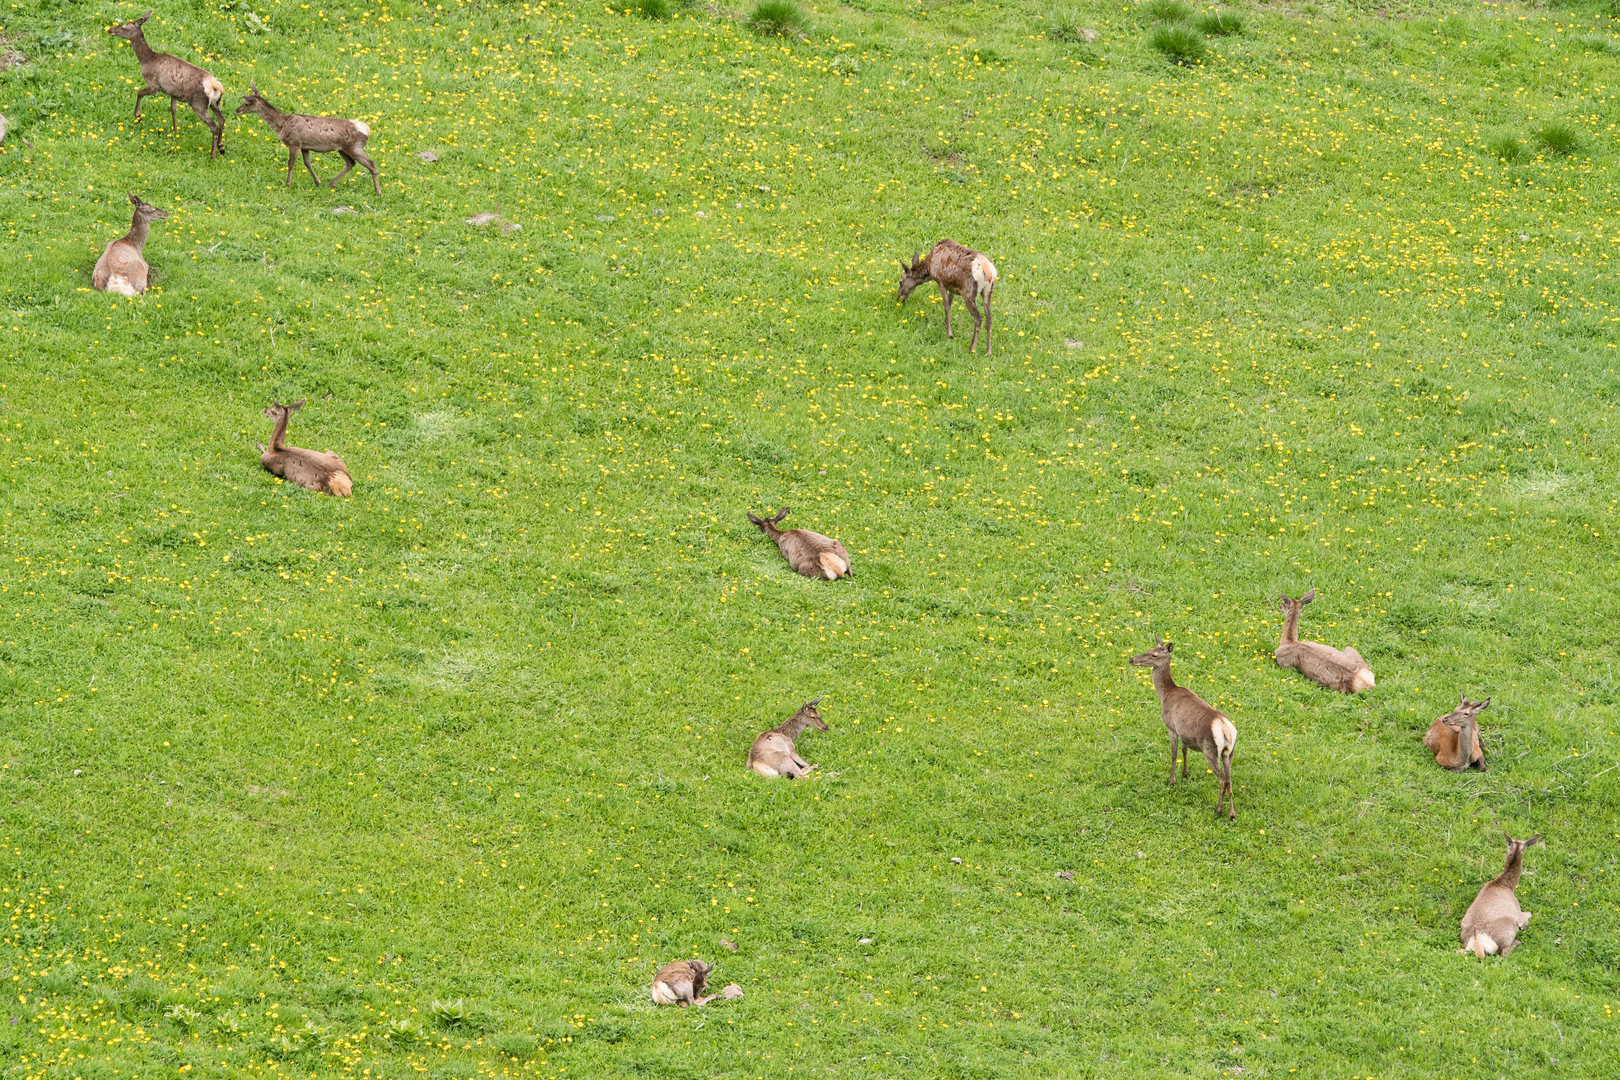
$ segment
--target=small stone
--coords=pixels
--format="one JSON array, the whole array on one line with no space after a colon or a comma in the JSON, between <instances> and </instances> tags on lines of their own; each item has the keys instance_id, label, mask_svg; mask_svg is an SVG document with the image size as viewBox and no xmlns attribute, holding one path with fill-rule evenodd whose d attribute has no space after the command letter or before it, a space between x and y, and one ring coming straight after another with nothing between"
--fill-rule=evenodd
<instances>
[{"instance_id":1,"label":"small stone","mask_svg":"<svg viewBox=\"0 0 1620 1080\"><path fill-rule=\"evenodd\" d=\"M862 938L858 940L858 944L865 945L872 944L875 939L869 938Z\"/></svg>"},{"instance_id":2,"label":"small stone","mask_svg":"<svg viewBox=\"0 0 1620 1080\"><path fill-rule=\"evenodd\" d=\"M741 998L745 995L742 989L737 983L730 983L721 990L721 996L727 1000L736 1000Z\"/></svg>"},{"instance_id":3,"label":"small stone","mask_svg":"<svg viewBox=\"0 0 1620 1080\"><path fill-rule=\"evenodd\" d=\"M600 215L595 215L595 221L602 223L609 223L615 220L615 215Z\"/></svg>"},{"instance_id":4,"label":"small stone","mask_svg":"<svg viewBox=\"0 0 1620 1080\"><path fill-rule=\"evenodd\" d=\"M738 947L736 943L726 939L720 939L718 943L722 947L733 953L738 952Z\"/></svg>"},{"instance_id":5,"label":"small stone","mask_svg":"<svg viewBox=\"0 0 1620 1080\"><path fill-rule=\"evenodd\" d=\"M1075 872L1070 870L1056 871L1056 877L1066 881L1072 881L1075 876Z\"/></svg>"},{"instance_id":6,"label":"small stone","mask_svg":"<svg viewBox=\"0 0 1620 1080\"><path fill-rule=\"evenodd\" d=\"M346 205L336 207L331 211L334 215L357 214L357 211L352 207Z\"/></svg>"},{"instance_id":7,"label":"small stone","mask_svg":"<svg viewBox=\"0 0 1620 1080\"><path fill-rule=\"evenodd\" d=\"M961 865L963 861L961 857L951 857L950 861L954 864Z\"/></svg>"},{"instance_id":8,"label":"small stone","mask_svg":"<svg viewBox=\"0 0 1620 1080\"><path fill-rule=\"evenodd\" d=\"M1096 41L1099 35L1096 30L1089 28L1085 28L1080 31L1081 39L1088 44Z\"/></svg>"},{"instance_id":9,"label":"small stone","mask_svg":"<svg viewBox=\"0 0 1620 1080\"><path fill-rule=\"evenodd\" d=\"M1138 850L1136 853L1136 859L1144 859L1148 856L1142 851Z\"/></svg>"},{"instance_id":10,"label":"small stone","mask_svg":"<svg viewBox=\"0 0 1620 1080\"><path fill-rule=\"evenodd\" d=\"M438 155L432 151L417 152L416 156L425 163L435 163L438 159Z\"/></svg>"},{"instance_id":11,"label":"small stone","mask_svg":"<svg viewBox=\"0 0 1620 1080\"><path fill-rule=\"evenodd\" d=\"M1084 342L1077 339L1071 339L1065 338L1064 343L1067 348L1074 349L1084 348Z\"/></svg>"}]
</instances>

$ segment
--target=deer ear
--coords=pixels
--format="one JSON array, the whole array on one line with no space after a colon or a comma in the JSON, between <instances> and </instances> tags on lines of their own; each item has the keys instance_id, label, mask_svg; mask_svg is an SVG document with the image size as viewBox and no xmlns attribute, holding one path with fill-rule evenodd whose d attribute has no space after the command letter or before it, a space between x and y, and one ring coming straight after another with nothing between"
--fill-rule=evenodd
<instances>
[{"instance_id":1,"label":"deer ear","mask_svg":"<svg viewBox=\"0 0 1620 1080\"><path fill-rule=\"evenodd\" d=\"M1300 603L1301 605L1310 603L1316 598L1316 590L1313 588L1300 598Z\"/></svg>"},{"instance_id":2,"label":"deer ear","mask_svg":"<svg viewBox=\"0 0 1620 1080\"><path fill-rule=\"evenodd\" d=\"M1476 703L1478 709L1482 711L1490 706L1491 699L1488 697L1480 702Z\"/></svg>"},{"instance_id":3,"label":"deer ear","mask_svg":"<svg viewBox=\"0 0 1620 1080\"><path fill-rule=\"evenodd\" d=\"M141 205L141 200L136 193L130 192L128 197L131 204L137 206Z\"/></svg>"},{"instance_id":4,"label":"deer ear","mask_svg":"<svg viewBox=\"0 0 1620 1080\"><path fill-rule=\"evenodd\" d=\"M256 96L259 92L256 85L256 78L250 78L250 84L251 92Z\"/></svg>"},{"instance_id":5,"label":"deer ear","mask_svg":"<svg viewBox=\"0 0 1620 1080\"><path fill-rule=\"evenodd\" d=\"M150 10L134 22L138 25L142 25L152 17L155 9L150 9Z\"/></svg>"},{"instance_id":6,"label":"deer ear","mask_svg":"<svg viewBox=\"0 0 1620 1080\"><path fill-rule=\"evenodd\" d=\"M290 405L289 408L294 410L302 408L307 403L307 397Z\"/></svg>"},{"instance_id":7,"label":"deer ear","mask_svg":"<svg viewBox=\"0 0 1620 1080\"><path fill-rule=\"evenodd\" d=\"M1156 633L1155 636L1156 644L1160 647L1164 647L1165 645L1163 638Z\"/></svg>"}]
</instances>

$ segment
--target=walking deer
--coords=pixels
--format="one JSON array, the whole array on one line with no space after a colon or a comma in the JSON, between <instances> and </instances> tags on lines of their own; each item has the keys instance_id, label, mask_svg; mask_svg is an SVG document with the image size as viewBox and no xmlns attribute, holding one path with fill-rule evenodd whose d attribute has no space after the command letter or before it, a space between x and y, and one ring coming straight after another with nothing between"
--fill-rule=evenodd
<instances>
[{"instance_id":1,"label":"walking deer","mask_svg":"<svg viewBox=\"0 0 1620 1080\"><path fill-rule=\"evenodd\" d=\"M144 202L134 193L129 193L129 200L135 207L131 227L125 235L111 242L97 261L92 275L92 284L95 289L131 297L144 293L148 287L150 267L143 257L143 251L151 222L165 220L169 217L168 212Z\"/></svg>"},{"instance_id":2,"label":"walking deer","mask_svg":"<svg viewBox=\"0 0 1620 1080\"><path fill-rule=\"evenodd\" d=\"M806 703L786 722L759 735L753 743L748 756L748 767L762 777L773 778L783 776L795 779L802 777L819 766L806 763L795 751L796 740L808 726L821 731L830 730L819 714L817 707L820 697Z\"/></svg>"},{"instance_id":3,"label":"walking deer","mask_svg":"<svg viewBox=\"0 0 1620 1080\"><path fill-rule=\"evenodd\" d=\"M1471 767L1484 771L1489 771L1478 734L1478 714L1490 706L1490 698L1471 703L1464 695L1460 695L1459 707L1450 713L1435 720L1423 740L1425 746L1434 754L1437 763L1453 771L1462 771Z\"/></svg>"},{"instance_id":4,"label":"walking deer","mask_svg":"<svg viewBox=\"0 0 1620 1080\"><path fill-rule=\"evenodd\" d=\"M776 543L792 568L802 576L832 580L842 577L854 577L848 552L840 541L810 530L800 529L781 530L776 527L788 514L788 508L783 508L773 517L761 518L749 513L747 518Z\"/></svg>"},{"instance_id":5,"label":"walking deer","mask_svg":"<svg viewBox=\"0 0 1620 1080\"><path fill-rule=\"evenodd\" d=\"M975 352L980 326L984 329L987 357L991 355L991 309L992 295L998 276L995 266L987 256L946 238L935 245L925 260L915 253L911 265L901 261L902 276L897 298L902 304L918 285L931 280L938 284L942 298L948 339L952 339L951 310L953 296L961 296L974 319L975 327L970 352ZM983 298L984 310L982 318L974 301Z\"/></svg>"},{"instance_id":6,"label":"walking deer","mask_svg":"<svg viewBox=\"0 0 1620 1080\"><path fill-rule=\"evenodd\" d=\"M700 1006L720 995L716 994L704 995L707 979L716 966L697 959L669 963L659 969L650 988L653 1001L659 1005Z\"/></svg>"},{"instance_id":7,"label":"walking deer","mask_svg":"<svg viewBox=\"0 0 1620 1080\"><path fill-rule=\"evenodd\" d=\"M1375 678L1368 665L1355 648L1349 647L1341 650L1316 642L1298 640L1297 627L1301 608L1315 599L1316 591L1312 589L1297 601L1285 596L1281 597L1281 608L1285 616L1280 642L1274 654L1276 662L1280 667L1296 669L1308 678L1325 687L1349 693L1375 687Z\"/></svg>"},{"instance_id":8,"label":"walking deer","mask_svg":"<svg viewBox=\"0 0 1620 1080\"><path fill-rule=\"evenodd\" d=\"M323 184L310 163L310 152L338 152L346 162L346 167L329 182L333 188L359 163L370 172L375 191L380 197L380 184L376 165L366 154L364 148L371 132L363 121L283 112L277 109L257 90L256 81L252 81L250 92L236 109L237 116L252 112L261 116L289 149L285 187L290 187L295 166L300 156L317 186Z\"/></svg>"},{"instance_id":9,"label":"walking deer","mask_svg":"<svg viewBox=\"0 0 1620 1080\"><path fill-rule=\"evenodd\" d=\"M309 490L345 497L352 493L352 480L342 459L333 452L318 453L307 449L286 446L285 435L291 414L302 407L308 399L302 399L290 405L273 404L264 410L264 415L276 421L271 443L268 449L261 444L254 443L261 451L261 464L270 472Z\"/></svg>"},{"instance_id":10,"label":"walking deer","mask_svg":"<svg viewBox=\"0 0 1620 1080\"><path fill-rule=\"evenodd\" d=\"M1504 870L1494 879L1483 886L1461 920L1460 935L1463 947L1457 951L1464 953L1472 952L1478 958L1499 954L1505 956L1517 946L1517 934L1526 927L1532 915L1522 910L1516 896L1516 888L1520 880L1524 849L1541 842L1539 832L1526 841L1516 841L1504 832L1508 848Z\"/></svg>"},{"instance_id":11,"label":"walking deer","mask_svg":"<svg viewBox=\"0 0 1620 1080\"><path fill-rule=\"evenodd\" d=\"M1219 790L1216 814L1220 814L1224 799L1230 820L1235 818L1231 766L1237 733L1235 727L1225 715L1208 704L1189 689L1175 684L1170 673L1172 646L1156 634L1156 647L1129 660L1130 665L1151 667L1154 688L1161 702L1161 716L1170 736L1171 754L1170 785L1176 784L1176 761L1179 745L1183 779L1188 773L1188 745L1196 745L1202 750L1219 784Z\"/></svg>"},{"instance_id":12,"label":"walking deer","mask_svg":"<svg viewBox=\"0 0 1620 1080\"><path fill-rule=\"evenodd\" d=\"M222 139L225 119L219 107L224 95L224 85L207 71L176 56L154 51L144 39L143 25L153 16L151 9L140 18L114 26L106 33L129 40L139 62L144 85L137 92L134 120L141 120L141 101L147 95L164 94L170 98L172 130L178 131L176 104L180 101L187 103L211 131L211 158L223 153Z\"/></svg>"}]
</instances>

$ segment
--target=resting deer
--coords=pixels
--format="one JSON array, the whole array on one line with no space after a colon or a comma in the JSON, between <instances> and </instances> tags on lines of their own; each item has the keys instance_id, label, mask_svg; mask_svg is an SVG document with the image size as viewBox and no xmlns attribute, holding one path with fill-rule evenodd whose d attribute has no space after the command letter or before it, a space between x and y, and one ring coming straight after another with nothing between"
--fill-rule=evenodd
<instances>
[{"instance_id":1,"label":"resting deer","mask_svg":"<svg viewBox=\"0 0 1620 1080\"><path fill-rule=\"evenodd\" d=\"M1153 670L1153 686L1161 702L1162 719L1170 734L1171 752L1170 785L1176 784L1176 761L1179 743L1183 779L1188 773L1187 747L1195 744L1202 750L1219 784L1217 817L1225 800L1229 819L1236 818L1231 777L1231 764L1237 733L1235 727L1225 715L1208 704L1189 689L1175 685L1169 672L1173 645L1156 635L1156 648L1128 660L1132 666L1150 666Z\"/></svg>"},{"instance_id":2,"label":"resting deer","mask_svg":"<svg viewBox=\"0 0 1620 1080\"><path fill-rule=\"evenodd\" d=\"M359 163L370 172L376 193L380 196L380 184L376 165L366 154L364 149L370 133L369 125L357 120L281 112L259 93L254 80L249 93L235 111L238 116L252 111L261 116L289 149L287 173L285 186L290 187L295 166L300 155L318 188L322 182L310 163L310 152L338 152L346 162L346 167L329 182L333 188Z\"/></svg>"},{"instance_id":3,"label":"resting deer","mask_svg":"<svg viewBox=\"0 0 1620 1080\"><path fill-rule=\"evenodd\" d=\"M1515 841L1504 832L1508 847L1504 871L1482 887L1462 919L1460 933L1463 946L1458 952L1471 952L1478 958L1494 954L1507 955L1517 946L1517 934L1530 922L1531 915L1520 908L1515 891L1521 876L1523 853L1526 848L1541 842L1539 832L1526 841Z\"/></svg>"},{"instance_id":4,"label":"resting deer","mask_svg":"<svg viewBox=\"0 0 1620 1080\"><path fill-rule=\"evenodd\" d=\"M1316 642L1297 640L1297 626L1301 608L1315 599L1316 591L1312 589L1297 601L1283 596L1281 600L1281 608L1285 616L1280 642L1274 654L1276 662L1281 667L1295 669L1322 686L1348 693L1355 693L1375 686L1375 678L1368 665L1355 648L1349 647L1341 650Z\"/></svg>"},{"instance_id":5,"label":"resting deer","mask_svg":"<svg viewBox=\"0 0 1620 1080\"><path fill-rule=\"evenodd\" d=\"M653 1001L659 1005L700 1006L720 995L716 994L703 995L708 976L717 967L697 959L672 962L659 969L650 988Z\"/></svg>"},{"instance_id":6,"label":"resting deer","mask_svg":"<svg viewBox=\"0 0 1620 1080\"><path fill-rule=\"evenodd\" d=\"M129 200L135 207L131 228L124 236L111 242L98 260L93 271L92 284L95 289L131 297L144 293L148 287L150 267L143 257L143 251L151 222L165 220L169 217L168 212L144 202L134 193L129 193Z\"/></svg>"},{"instance_id":7,"label":"resting deer","mask_svg":"<svg viewBox=\"0 0 1620 1080\"><path fill-rule=\"evenodd\" d=\"M129 40L139 62L144 85L137 93L134 120L141 120L141 99L151 94L164 94L170 97L172 130L179 131L175 104L181 100L189 105L211 131L211 158L223 153L222 139L225 121L219 106L224 94L224 85L207 71L174 55L156 52L146 43L142 27L154 14L150 9L143 17L111 27L107 34Z\"/></svg>"},{"instance_id":8,"label":"resting deer","mask_svg":"<svg viewBox=\"0 0 1620 1080\"><path fill-rule=\"evenodd\" d=\"M806 763L795 751L795 741L809 726L821 731L830 730L819 714L817 707L820 697L806 703L786 722L759 735L753 743L748 756L748 767L759 775L769 778L784 776L795 779L802 777L819 766Z\"/></svg>"},{"instance_id":9,"label":"resting deer","mask_svg":"<svg viewBox=\"0 0 1620 1080\"><path fill-rule=\"evenodd\" d=\"M975 352L980 326L984 329L987 357L991 355L991 300L997 277L996 269L989 257L946 238L935 245L925 261L915 252L911 266L901 262L902 273L897 300L903 303L918 285L931 280L938 284L942 296L948 340L952 338L951 310L953 295L962 297L973 317L975 326L970 352ZM984 312L982 318L974 301L983 298Z\"/></svg>"},{"instance_id":10,"label":"resting deer","mask_svg":"<svg viewBox=\"0 0 1620 1080\"><path fill-rule=\"evenodd\" d=\"M285 435L291 413L303 407L308 399L302 399L290 405L273 404L264 410L264 415L276 421L271 446L267 449L262 444L254 443L261 451L261 464L270 472L309 490L345 497L352 493L352 480L342 459L332 452L319 453L285 445Z\"/></svg>"},{"instance_id":11,"label":"resting deer","mask_svg":"<svg viewBox=\"0 0 1620 1080\"><path fill-rule=\"evenodd\" d=\"M788 515L788 508L783 508L773 517L761 518L749 513L747 518L775 542L794 570L802 576L832 580L845 576L853 578L849 554L840 541L812 531L803 529L780 530L776 526Z\"/></svg>"},{"instance_id":12,"label":"resting deer","mask_svg":"<svg viewBox=\"0 0 1620 1080\"><path fill-rule=\"evenodd\" d=\"M1423 740L1425 746L1434 754L1437 763L1453 771L1462 771L1472 767L1484 772L1488 770L1478 733L1477 715L1490 706L1490 698L1471 703L1464 695L1460 695L1460 703L1458 708L1434 721Z\"/></svg>"}]
</instances>

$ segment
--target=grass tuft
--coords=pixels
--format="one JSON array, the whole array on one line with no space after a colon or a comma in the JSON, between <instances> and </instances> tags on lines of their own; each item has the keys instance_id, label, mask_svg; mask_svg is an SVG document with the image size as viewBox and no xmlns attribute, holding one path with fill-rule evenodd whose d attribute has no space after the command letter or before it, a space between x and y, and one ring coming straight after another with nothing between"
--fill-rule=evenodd
<instances>
[{"instance_id":1,"label":"grass tuft","mask_svg":"<svg viewBox=\"0 0 1620 1080\"><path fill-rule=\"evenodd\" d=\"M1054 8L1048 17L1047 36L1052 40L1067 44L1083 44L1093 42L1097 36L1096 31L1085 26L1079 11L1072 7Z\"/></svg>"},{"instance_id":2,"label":"grass tuft","mask_svg":"<svg viewBox=\"0 0 1620 1080\"><path fill-rule=\"evenodd\" d=\"M1215 37L1242 34L1245 24L1243 14L1232 11L1212 11L1199 15L1194 24L1204 35Z\"/></svg>"},{"instance_id":3,"label":"grass tuft","mask_svg":"<svg viewBox=\"0 0 1620 1080\"><path fill-rule=\"evenodd\" d=\"M1143 6L1143 10L1153 21L1165 23L1184 23L1192 19L1192 9L1182 0L1149 0Z\"/></svg>"},{"instance_id":4,"label":"grass tuft","mask_svg":"<svg viewBox=\"0 0 1620 1080\"><path fill-rule=\"evenodd\" d=\"M1515 136L1508 134L1503 134L1489 139L1486 145L1490 153L1497 157L1505 163L1511 163L1519 159L1524 149L1522 142Z\"/></svg>"},{"instance_id":5,"label":"grass tuft","mask_svg":"<svg viewBox=\"0 0 1620 1080\"><path fill-rule=\"evenodd\" d=\"M1580 137L1576 129L1567 123L1555 121L1543 126L1536 134L1536 141L1543 150L1551 154L1566 155L1573 153L1580 147Z\"/></svg>"},{"instance_id":6,"label":"grass tuft","mask_svg":"<svg viewBox=\"0 0 1620 1080\"><path fill-rule=\"evenodd\" d=\"M1205 39L1196 29L1184 23L1164 23L1155 28L1149 40L1150 45L1173 63L1184 65L1194 65L1201 62L1206 52Z\"/></svg>"},{"instance_id":7,"label":"grass tuft","mask_svg":"<svg viewBox=\"0 0 1620 1080\"><path fill-rule=\"evenodd\" d=\"M789 0L763 0L755 8L747 22L748 27L758 34L766 36L796 36L804 34L805 20L799 8Z\"/></svg>"},{"instance_id":8,"label":"grass tuft","mask_svg":"<svg viewBox=\"0 0 1620 1080\"><path fill-rule=\"evenodd\" d=\"M632 0L626 11L649 20L664 20L670 16L671 10L669 0Z\"/></svg>"}]
</instances>

